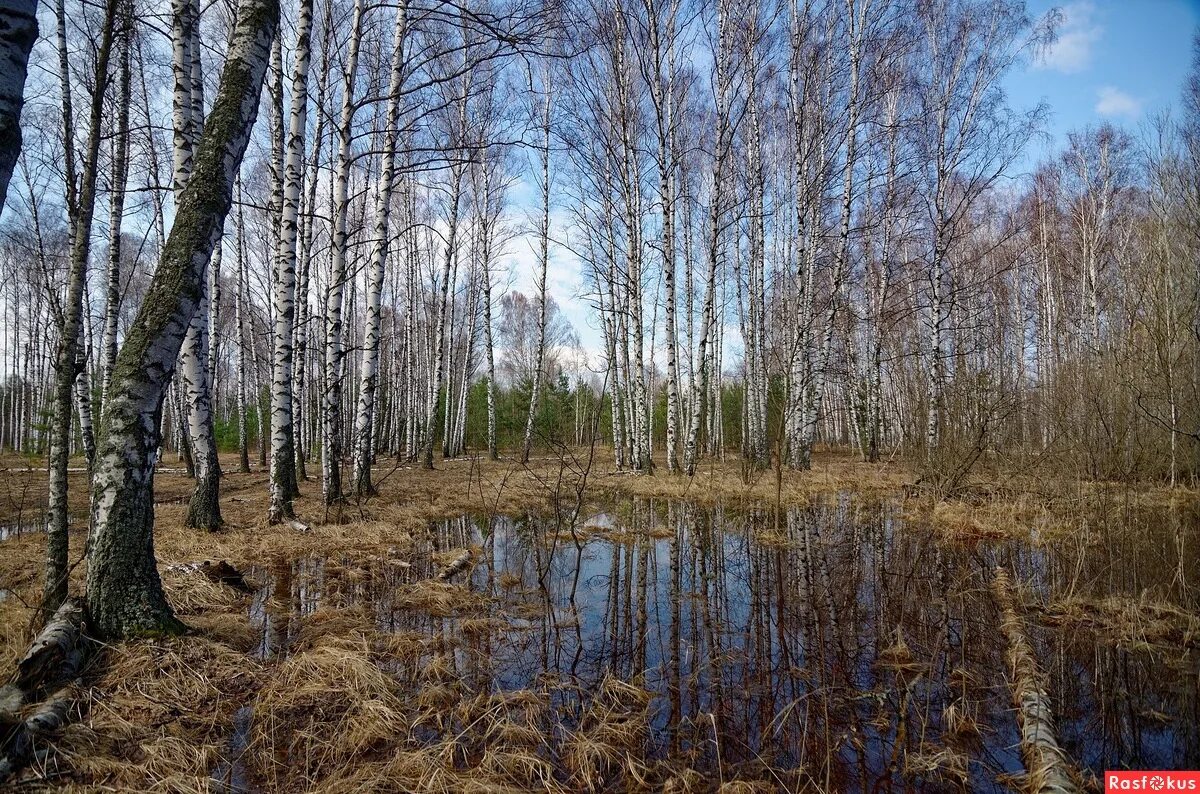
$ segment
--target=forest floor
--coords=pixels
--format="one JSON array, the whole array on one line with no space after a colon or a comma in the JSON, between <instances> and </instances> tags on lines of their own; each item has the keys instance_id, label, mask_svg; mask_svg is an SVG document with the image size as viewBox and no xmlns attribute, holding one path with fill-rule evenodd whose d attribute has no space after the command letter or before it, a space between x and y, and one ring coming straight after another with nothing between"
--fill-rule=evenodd
<instances>
[{"instance_id":1,"label":"forest floor","mask_svg":"<svg viewBox=\"0 0 1200 794\"><path fill-rule=\"evenodd\" d=\"M168 598L192 633L176 638L104 646L83 683L80 715L30 773L31 784L74 790L454 791L475 790L714 790L718 784L680 759L644 759L631 749L645 742L647 696L639 686L606 677L571 738L547 750L546 696L529 690L483 691L460 687L453 669L464 652L439 626L442 618L458 619L457 637L494 630L495 616L461 578L437 576L468 550L479 556L468 535L456 542L425 543L433 522L463 515L569 514L578 504L582 516L624 497L681 500L702 504L803 506L842 493L899 504L904 515L956 543L1029 535L1031 526L1042 538L1074 532L1073 506L1099 485L980 475L965 498L944 502L910 491L915 473L901 461L869 466L843 454L821 453L809 473L762 471L746 476L738 460L704 463L694 478L668 477L662 460L654 477L617 473L609 450L581 450L533 460L529 465L473 458L437 462L435 471L384 462L373 471L379 494L329 511L321 504L319 470L312 466L294 508L309 530L267 525L267 473L255 464L251 473L237 473L236 457L223 457L222 532L201 534L183 527L192 481L169 459L155 478L155 549ZM0 460L0 525L10 533L0 544L0 670L10 670L30 640L44 552L45 473L41 462L10 456ZM729 791L821 788L811 776L750 766L720 771ZM359 593L385 570L392 605L424 616L423 630L386 630ZM306 596L290 574L270 574L317 557L322 561L323 600L311 609L288 607ZM87 521L86 477L78 470L71 475L71 559L81 560ZM250 594L209 580L189 565L221 559L247 574ZM1186 489L1139 488L1138 500L1196 510L1197 493ZM82 592L85 563L73 570L72 590Z\"/></svg>"}]
</instances>

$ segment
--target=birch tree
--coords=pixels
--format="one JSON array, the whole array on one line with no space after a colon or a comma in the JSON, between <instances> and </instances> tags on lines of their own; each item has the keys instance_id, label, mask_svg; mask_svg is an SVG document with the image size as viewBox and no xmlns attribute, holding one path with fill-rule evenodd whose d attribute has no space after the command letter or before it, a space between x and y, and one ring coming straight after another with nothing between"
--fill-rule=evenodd
<instances>
[{"instance_id":1,"label":"birch tree","mask_svg":"<svg viewBox=\"0 0 1200 794\"><path fill-rule=\"evenodd\" d=\"M58 6L59 45L63 110L62 115L65 155L66 201L70 226L70 253L65 300L60 308L58 348L54 360L55 373L50 449L49 495L47 515L47 565L45 574L43 608L52 612L66 598L68 569L68 490L67 477L71 424L77 378L80 373L79 347L82 331L83 298L94 214L104 99L109 81L109 65L120 0L107 0L95 65L94 89L90 100L85 148L77 185L74 160L71 82L66 60L65 9L61 0Z\"/></svg>"},{"instance_id":2,"label":"birch tree","mask_svg":"<svg viewBox=\"0 0 1200 794\"><path fill-rule=\"evenodd\" d=\"M528 463L542 387L545 376L544 368L546 348L547 296L547 275L549 264L550 208L550 169L551 99L552 87L548 70L543 75L540 121L541 143L540 161L541 211L538 227L538 269L535 276L535 287L537 294L538 314L536 356L523 441L521 459L522 464Z\"/></svg>"},{"instance_id":3,"label":"birch tree","mask_svg":"<svg viewBox=\"0 0 1200 794\"><path fill-rule=\"evenodd\" d=\"M402 89L405 76L405 41L407 30L407 4L403 2L397 10L394 28L387 105L384 121L384 141L381 166L375 191L373 242L369 260L364 337L358 402L354 433L354 488L357 495L362 496L374 493L371 477L373 438L381 336L381 315L384 273L390 236L390 216L398 153L397 148L401 111Z\"/></svg>"},{"instance_id":4,"label":"birch tree","mask_svg":"<svg viewBox=\"0 0 1200 794\"><path fill-rule=\"evenodd\" d=\"M108 408L105 413L92 491L92 527L89 542L87 593L92 624L103 637L116 638L142 634L181 631L183 627L167 603L159 580L153 546L153 474L163 400L186 330L201 301L209 261L231 203L233 185L255 118L271 44L279 24L279 0L243 0L239 7L217 93L195 153L192 176L181 193L176 217L146 298L118 356Z\"/></svg>"},{"instance_id":5,"label":"birch tree","mask_svg":"<svg viewBox=\"0 0 1200 794\"><path fill-rule=\"evenodd\" d=\"M186 526L212 531L219 529L222 523L219 504L220 468L214 428L211 387L207 362L208 350L209 317L212 309L210 282L206 275L202 285L199 307L192 317L181 347L180 375L187 408L187 430L195 466L196 485L189 503L186 520ZM182 128L175 130L175 140L182 150L176 152L174 181L177 206L191 174L195 149L203 127L203 78L201 62L199 0L187 0L177 11L172 30L183 42L174 44L173 51L180 59L172 65L181 72L176 76L173 111ZM219 258L219 243L214 259Z\"/></svg>"},{"instance_id":6,"label":"birch tree","mask_svg":"<svg viewBox=\"0 0 1200 794\"><path fill-rule=\"evenodd\" d=\"M284 177L274 276L274 314L271 398L271 456L269 522L278 523L293 516L292 499L298 494L293 411L293 338L294 334L298 221L302 186L313 7L313 0L300 0L291 88L291 102L284 169Z\"/></svg>"},{"instance_id":7,"label":"birch tree","mask_svg":"<svg viewBox=\"0 0 1200 794\"><path fill-rule=\"evenodd\" d=\"M28 58L38 34L38 26L36 16L37 0L3 0L0 4L0 63L0 213L6 202L9 183L21 149L22 138L20 125Z\"/></svg>"},{"instance_id":8,"label":"birch tree","mask_svg":"<svg viewBox=\"0 0 1200 794\"><path fill-rule=\"evenodd\" d=\"M324 371L325 389L322 412L322 491L325 504L330 505L342 499L341 473L342 441L342 369L344 356L343 341L343 291L347 279L348 219L350 212L349 185L351 164L354 116L357 106L354 98L365 5L364 0L355 0L347 53L343 67L342 106L337 132L338 146L333 189L333 228L331 236L331 263L325 305Z\"/></svg>"}]
</instances>

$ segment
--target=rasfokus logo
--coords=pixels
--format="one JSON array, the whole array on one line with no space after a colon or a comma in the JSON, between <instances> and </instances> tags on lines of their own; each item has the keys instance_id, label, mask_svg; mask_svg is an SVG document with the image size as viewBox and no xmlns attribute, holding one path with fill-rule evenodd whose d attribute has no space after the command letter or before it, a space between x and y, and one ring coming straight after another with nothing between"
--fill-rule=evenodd
<instances>
[{"instance_id":1,"label":"rasfokus logo","mask_svg":"<svg viewBox=\"0 0 1200 794\"><path fill-rule=\"evenodd\" d=\"M1110 792L1172 792L1193 791L1200 792L1200 771L1171 771L1158 770L1154 771L1105 771L1104 776L1106 794Z\"/></svg>"}]
</instances>

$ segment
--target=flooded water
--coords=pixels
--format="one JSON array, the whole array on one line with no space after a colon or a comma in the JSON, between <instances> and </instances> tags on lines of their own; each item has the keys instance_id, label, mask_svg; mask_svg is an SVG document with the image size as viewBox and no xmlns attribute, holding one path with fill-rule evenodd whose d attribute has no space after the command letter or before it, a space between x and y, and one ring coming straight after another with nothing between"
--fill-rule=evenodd
<instances>
[{"instance_id":1,"label":"flooded water","mask_svg":"<svg viewBox=\"0 0 1200 794\"><path fill-rule=\"evenodd\" d=\"M1144 515L1129 509L1099 510L1057 540L951 543L916 520L905 522L896 506L841 496L819 505L777 511L629 499L583 516L574 532L556 516L462 517L431 525L415 556L395 550L365 563L307 557L251 572L264 585L250 609L262 637L255 654L267 658L286 653L305 616L323 607L367 606L382 631L418 633L443 640L455 678L471 694L536 690L549 696L552 734L586 724L594 696L614 677L648 692L646 756L678 759L699 770L788 770L829 791L1005 790L1009 776L1023 772L1004 639L990 584L997 566L1004 568L1026 595L1025 625L1047 681L1060 741L1075 766L1095 774L1111 768L1200 768L1200 637L1171 623L1196 612L1196 516L1188 511ZM449 553L475 548L471 570L452 579L477 596L472 607L416 608L406 594L414 584L436 577ZM1152 634L1120 631L1113 616L1132 606L1161 618ZM394 674L418 687L425 659L396 661Z\"/></svg>"},{"instance_id":2,"label":"flooded water","mask_svg":"<svg viewBox=\"0 0 1200 794\"><path fill-rule=\"evenodd\" d=\"M45 532L45 518L41 516L37 517L27 518L0 525L0 542L11 539L20 537L27 534Z\"/></svg>"}]
</instances>

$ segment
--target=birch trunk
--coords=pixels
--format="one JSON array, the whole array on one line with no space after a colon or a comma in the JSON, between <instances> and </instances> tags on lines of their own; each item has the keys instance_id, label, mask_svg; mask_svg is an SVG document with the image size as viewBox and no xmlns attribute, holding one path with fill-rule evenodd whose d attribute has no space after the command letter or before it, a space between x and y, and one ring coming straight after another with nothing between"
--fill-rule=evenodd
<instances>
[{"instance_id":1,"label":"birch trunk","mask_svg":"<svg viewBox=\"0 0 1200 794\"><path fill-rule=\"evenodd\" d=\"M371 482L372 444L378 378L384 269L388 252L393 184L396 166L401 104L401 93L404 77L404 44L407 32L407 7L403 2L398 10L395 23L388 98L385 120L384 147L375 198L375 220L368 276L364 338L360 374L360 387L354 433L354 469L355 493L361 497L376 492Z\"/></svg>"},{"instance_id":2,"label":"birch trunk","mask_svg":"<svg viewBox=\"0 0 1200 794\"><path fill-rule=\"evenodd\" d=\"M829 306L824 315L820 347L808 384L800 434L799 468L809 469L824 396L831 348L837 313L844 296L846 274L850 267L850 227L853 203L853 182L856 163L857 131L860 108L859 90L861 53L863 32L871 0L846 0L846 19L849 54L849 87L847 99L847 125L845 135L845 160L843 168L839 241L832 276L832 293Z\"/></svg>"},{"instance_id":3,"label":"birch trunk","mask_svg":"<svg viewBox=\"0 0 1200 794\"><path fill-rule=\"evenodd\" d=\"M232 188L256 116L270 45L279 25L279 0L242 0L215 102L195 155L193 177L181 194L176 218L144 302L118 356L93 484L88 571L88 605L94 628L107 638L181 631L183 627L167 603L159 580L153 548L153 471L159 438L157 420L187 327L200 302L207 268L231 202Z\"/></svg>"},{"instance_id":4,"label":"birch trunk","mask_svg":"<svg viewBox=\"0 0 1200 794\"><path fill-rule=\"evenodd\" d=\"M235 322L237 330L237 418L239 449L239 472L246 473L250 472L247 425L247 406L246 373L248 364L246 351L250 343L246 335L246 278L244 213L241 206L241 188L240 181L236 188L238 197L237 224L235 244L236 258L236 273Z\"/></svg>"},{"instance_id":5,"label":"birch trunk","mask_svg":"<svg viewBox=\"0 0 1200 794\"><path fill-rule=\"evenodd\" d=\"M217 531L223 523L219 505L220 469L216 445L206 358L210 305L209 285L206 277L201 286L198 305L188 325L181 350L180 365L187 410L188 435L191 440L197 483L189 502L185 523L190 528ZM219 236L216 245L220 245Z\"/></svg>"},{"instance_id":6,"label":"birch trunk","mask_svg":"<svg viewBox=\"0 0 1200 794\"><path fill-rule=\"evenodd\" d=\"M216 531L222 524L219 506L220 469L213 422L207 360L209 319L211 310L210 282L206 276L202 282L198 306L188 325L180 352L182 385L186 404L187 435L190 440L197 483L189 502L186 520L187 527ZM186 141L184 151L176 153L177 171L174 176L177 206L182 191L190 180L195 150L203 125L203 82L200 52L200 16L198 0L188 0L186 8L180 11L187 15L181 29L172 31L186 37L186 47L175 47L186 52L181 68L187 76L177 75L174 98L185 128L175 130L176 142Z\"/></svg>"},{"instance_id":7,"label":"birch trunk","mask_svg":"<svg viewBox=\"0 0 1200 794\"><path fill-rule=\"evenodd\" d=\"M539 311L537 344L531 393L525 428L521 459L522 464L528 463L544 377L547 311L547 284L549 232L550 190L549 175L551 86L548 78L543 85L545 96L543 103L542 122L543 144L541 160L542 198L539 231L539 270L536 277Z\"/></svg>"},{"instance_id":8,"label":"birch trunk","mask_svg":"<svg viewBox=\"0 0 1200 794\"><path fill-rule=\"evenodd\" d=\"M10 179L21 150L22 142L20 123L28 58L38 33L36 0L0 0L0 86L0 213L5 203Z\"/></svg>"},{"instance_id":9,"label":"birch trunk","mask_svg":"<svg viewBox=\"0 0 1200 794\"><path fill-rule=\"evenodd\" d=\"M483 227L481 231L481 269L485 343L487 363L487 439L488 455L491 460L498 460L495 384L495 364L492 307L492 283L491 279L492 255L492 235L493 227L491 218L492 206L491 183L485 149L484 160L480 167L483 174Z\"/></svg>"},{"instance_id":10,"label":"birch trunk","mask_svg":"<svg viewBox=\"0 0 1200 794\"><path fill-rule=\"evenodd\" d=\"M342 367L344 356L342 341L343 327L342 318L343 290L347 275L347 223L350 206L348 193L351 161L352 128L356 106L354 99L365 0L355 0L348 51L344 67L343 100L338 130L339 146L333 190L334 225L331 242L332 258L326 302L324 371L325 391L323 402L323 468L322 491L325 504L330 505L342 499L341 477L342 435Z\"/></svg>"},{"instance_id":11,"label":"birch trunk","mask_svg":"<svg viewBox=\"0 0 1200 794\"><path fill-rule=\"evenodd\" d=\"M431 332L434 342L433 358L435 359L434 374L427 399L423 465L425 469L433 470L434 422L438 400L445 378L447 352L449 332L447 328L449 314L450 286L452 282L451 269L455 262L462 186L462 166L453 165L451 177L448 228L440 284L440 297L437 303L436 318ZM469 82L463 93L459 106L458 136L464 133L466 112L466 97L469 93Z\"/></svg>"},{"instance_id":12,"label":"birch trunk","mask_svg":"<svg viewBox=\"0 0 1200 794\"><path fill-rule=\"evenodd\" d=\"M101 393L101 406L106 401L111 381L111 375L117 354L118 319L121 297L121 280L122 226L128 166L129 140L129 114L131 94L131 41L133 30L131 16L127 13L122 15L121 29L118 34L119 70L117 94L117 125L113 142L112 169L112 184L110 196L108 269L106 276L106 294Z\"/></svg>"},{"instance_id":13,"label":"birch trunk","mask_svg":"<svg viewBox=\"0 0 1200 794\"><path fill-rule=\"evenodd\" d=\"M674 43L675 20L678 9L674 0L670 3L664 41L659 21L659 11L651 0L644 0L654 61L654 72L650 79L651 95L655 110L658 151L659 195L662 222L661 243L665 312L665 338L667 371L666 448L668 473L679 471L678 434L680 414L680 395L676 338L675 229L674 220L675 194L674 175L676 164L674 105L675 76ZM664 49L666 49L666 71L664 75Z\"/></svg>"},{"instance_id":14,"label":"birch trunk","mask_svg":"<svg viewBox=\"0 0 1200 794\"><path fill-rule=\"evenodd\" d=\"M52 612L65 600L67 589L69 543L68 538L68 492L67 475L74 390L79 372L78 351L82 328L83 300L94 210L104 99L109 79L109 63L119 0L107 0L103 27L96 55L94 88L89 111L87 143L78 188L75 182L72 139L74 132L70 98L71 87L66 62L65 10L60 0L58 7L60 62L63 96L63 127L66 152L71 161L67 167L67 202L70 219L70 257L68 269L66 299L62 306L59 343L56 353L50 448L49 492L47 516L47 565L45 575L43 608Z\"/></svg>"},{"instance_id":15,"label":"birch trunk","mask_svg":"<svg viewBox=\"0 0 1200 794\"><path fill-rule=\"evenodd\" d=\"M275 265L274 292L275 309L271 405L271 468L269 522L275 524L294 517L292 499L298 494L293 413L293 338L294 330L298 223L306 126L313 0L300 0L291 91L291 103L284 169L284 180Z\"/></svg>"},{"instance_id":16,"label":"birch trunk","mask_svg":"<svg viewBox=\"0 0 1200 794\"><path fill-rule=\"evenodd\" d=\"M305 215L301 220L301 227L297 256L297 312L293 342L293 439L296 481L307 480L306 461L310 446L311 423L305 412L307 394L305 387L308 378L309 324L311 317L309 298L309 285L312 266L313 215L316 204L321 149L325 136L326 114L318 111L306 178ZM330 76L330 52L332 48L327 45L322 47L322 55L318 70L314 108L324 108ZM332 4L326 3L322 26L323 41L328 42L332 25Z\"/></svg>"}]
</instances>

